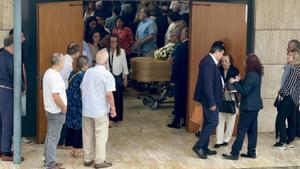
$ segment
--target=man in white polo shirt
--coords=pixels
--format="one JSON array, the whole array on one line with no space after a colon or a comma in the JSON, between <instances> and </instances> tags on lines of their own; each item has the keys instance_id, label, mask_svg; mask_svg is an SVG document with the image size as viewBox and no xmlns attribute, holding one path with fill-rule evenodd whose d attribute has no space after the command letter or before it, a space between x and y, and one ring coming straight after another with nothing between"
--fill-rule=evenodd
<instances>
[{"instance_id":1,"label":"man in white polo shirt","mask_svg":"<svg viewBox=\"0 0 300 169\"><path fill-rule=\"evenodd\" d=\"M60 137L60 133L63 125L65 121L65 115L67 111L67 102L65 82L59 72L63 68L64 64L64 56L58 53L54 53L51 57L51 67L45 73L43 79L43 97L47 120L48 125L47 126L47 133L45 143L44 156L45 154L45 165L47 169L62 169L55 161L56 151L56 147Z\"/></svg>"},{"instance_id":2,"label":"man in white polo shirt","mask_svg":"<svg viewBox=\"0 0 300 169\"><path fill-rule=\"evenodd\" d=\"M96 66L87 70L81 84L82 96L82 105L83 121L82 119L84 158L84 166L90 166L94 164L95 169L102 168L111 167L112 163L106 161L106 145L108 137L108 130L109 122L108 113L110 112L112 118L116 116L113 94L112 92L115 91L115 81L113 76L106 68L107 63L108 59L108 54L106 50L102 50L97 53L96 58Z\"/></svg>"}]
</instances>

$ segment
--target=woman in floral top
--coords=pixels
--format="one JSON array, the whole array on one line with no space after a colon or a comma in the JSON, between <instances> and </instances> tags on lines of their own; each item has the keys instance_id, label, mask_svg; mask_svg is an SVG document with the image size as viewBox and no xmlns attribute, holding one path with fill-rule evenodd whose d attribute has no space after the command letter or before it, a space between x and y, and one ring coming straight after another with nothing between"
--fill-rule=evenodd
<instances>
[{"instance_id":1,"label":"woman in floral top","mask_svg":"<svg viewBox=\"0 0 300 169\"><path fill-rule=\"evenodd\" d=\"M120 17L116 18L116 27L112 30L112 34L117 35L119 39L120 45L120 47L124 49L127 57L128 60L131 53L131 48L134 42L133 35L131 29L129 27L125 27L124 24L124 18Z\"/></svg>"},{"instance_id":2,"label":"woman in floral top","mask_svg":"<svg viewBox=\"0 0 300 169\"><path fill-rule=\"evenodd\" d=\"M74 157L79 157L83 155L83 153L81 150L83 145L82 144L82 107L81 94L80 85L84 76L84 72L87 70L88 66L88 58L85 56L80 56L75 60L76 64L76 67L74 71L72 71L69 77L69 85L67 90L67 94L68 108L66 115L66 119L65 124L67 128L65 146L71 146L74 148L71 152L71 156Z\"/></svg>"}]
</instances>

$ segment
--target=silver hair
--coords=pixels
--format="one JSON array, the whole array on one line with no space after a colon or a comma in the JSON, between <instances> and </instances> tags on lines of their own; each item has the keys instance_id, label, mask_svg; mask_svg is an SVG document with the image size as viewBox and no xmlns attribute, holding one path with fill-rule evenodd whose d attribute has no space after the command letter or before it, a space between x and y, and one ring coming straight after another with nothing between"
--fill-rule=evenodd
<instances>
[{"instance_id":1,"label":"silver hair","mask_svg":"<svg viewBox=\"0 0 300 169\"><path fill-rule=\"evenodd\" d=\"M53 53L51 57L51 62L50 60L51 64L52 65L58 65L61 61L63 57L64 56L60 53Z\"/></svg>"}]
</instances>

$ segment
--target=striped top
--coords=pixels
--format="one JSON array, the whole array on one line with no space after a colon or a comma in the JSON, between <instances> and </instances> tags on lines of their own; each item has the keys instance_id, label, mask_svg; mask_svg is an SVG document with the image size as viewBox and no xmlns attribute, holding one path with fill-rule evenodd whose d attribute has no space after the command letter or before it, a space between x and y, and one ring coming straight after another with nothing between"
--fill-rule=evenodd
<instances>
[{"instance_id":1,"label":"striped top","mask_svg":"<svg viewBox=\"0 0 300 169\"><path fill-rule=\"evenodd\" d=\"M298 66L292 66L288 75L287 76L283 86L280 90L280 94L283 96L291 96L295 104L297 105L299 104L300 96L300 66L296 65Z\"/></svg>"}]
</instances>

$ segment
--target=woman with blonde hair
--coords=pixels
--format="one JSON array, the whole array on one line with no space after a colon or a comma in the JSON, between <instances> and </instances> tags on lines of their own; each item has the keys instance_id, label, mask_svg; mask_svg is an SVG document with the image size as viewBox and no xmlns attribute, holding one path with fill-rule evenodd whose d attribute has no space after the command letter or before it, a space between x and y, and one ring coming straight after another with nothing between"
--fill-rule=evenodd
<instances>
[{"instance_id":1,"label":"woman with blonde hair","mask_svg":"<svg viewBox=\"0 0 300 169\"><path fill-rule=\"evenodd\" d=\"M276 128L276 133L279 137L277 141L272 147L279 149L284 150L288 147L293 148L294 146L290 144L294 139L296 132L296 115L297 109L299 105L300 95L300 53L299 49L295 49L287 52L288 58L293 58L292 65L282 87L279 92L279 94L282 99L277 107L278 111L275 124ZM287 133L285 121L289 119L288 123L289 127L289 132L287 138Z\"/></svg>"}]
</instances>

